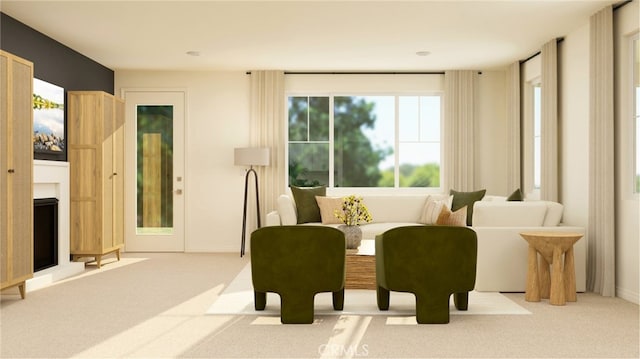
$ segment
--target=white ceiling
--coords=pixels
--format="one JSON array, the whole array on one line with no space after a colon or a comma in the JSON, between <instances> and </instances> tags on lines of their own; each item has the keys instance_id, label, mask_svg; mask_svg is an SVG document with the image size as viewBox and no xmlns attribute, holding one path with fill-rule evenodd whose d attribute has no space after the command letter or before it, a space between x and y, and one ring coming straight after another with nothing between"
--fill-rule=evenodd
<instances>
[{"instance_id":1,"label":"white ceiling","mask_svg":"<svg viewBox=\"0 0 640 359\"><path fill-rule=\"evenodd\" d=\"M1 0L0 10L6 14L112 69L185 70L232 70L277 69L292 71L437 71L448 69L471 69L486 70L503 66L536 53L546 41L563 36L588 23L590 16L604 7L617 1L574 0L504 1L303 1L13 1ZM416 51L430 51L430 56L417 56ZM188 56L187 51L199 51L200 57Z\"/></svg>"}]
</instances>

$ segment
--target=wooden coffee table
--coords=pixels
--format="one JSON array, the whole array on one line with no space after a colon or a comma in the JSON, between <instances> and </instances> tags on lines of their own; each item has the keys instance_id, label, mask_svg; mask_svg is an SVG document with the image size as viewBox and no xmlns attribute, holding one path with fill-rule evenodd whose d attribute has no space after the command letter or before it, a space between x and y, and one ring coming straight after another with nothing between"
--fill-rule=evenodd
<instances>
[{"instance_id":1,"label":"wooden coffee table","mask_svg":"<svg viewBox=\"0 0 640 359\"><path fill-rule=\"evenodd\" d=\"M345 288L350 289L376 289L375 251L375 240L362 240L360 247L354 250L348 249L346 256L346 275Z\"/></svg>"}]
</instances>

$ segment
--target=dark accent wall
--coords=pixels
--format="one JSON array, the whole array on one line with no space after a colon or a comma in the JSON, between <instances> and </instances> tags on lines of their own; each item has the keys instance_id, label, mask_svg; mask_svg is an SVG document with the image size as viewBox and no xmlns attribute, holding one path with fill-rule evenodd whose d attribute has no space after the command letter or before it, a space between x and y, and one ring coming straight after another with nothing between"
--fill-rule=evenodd
<instances>
[{"instance_id":1,"label":"dark accent wall","mask_svg":"<svg viewBox=\"0 0 640 359\"><path fill-rule=\"evenodd\" d=\"M114 95L114 72L110 69L5 14L0 11L0 49L31 61L34 65L34 77L64 88L65 92L74 90L81 91L103 91ZM44 153L36 152L34 155L36 159L67 161L66 147L62 153ZM66 102L65 100L65 138L67 137Z\"/></svg>"},{"instance_id":2,"label":"dark accent wall","mask_svg":"<svg viewBox=\"0 0 640 359\"><path fill-rule=\"evenodd\" d=\"M8 52L26 59L34 63L34 76L40 79L62 87L66 90L98 90L114 94L114 72L110 69L45 35L3 13L0 13L0 48Z\"/></svg>"}]
</instances>

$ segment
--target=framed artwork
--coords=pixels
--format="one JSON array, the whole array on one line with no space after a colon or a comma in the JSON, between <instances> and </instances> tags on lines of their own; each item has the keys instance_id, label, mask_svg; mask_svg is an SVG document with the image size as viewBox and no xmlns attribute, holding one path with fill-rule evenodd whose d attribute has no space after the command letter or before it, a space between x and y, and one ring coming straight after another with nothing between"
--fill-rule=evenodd
<instances>
[{"instance_id":1,"label":"framed artwork","mask_svg":"<svg viewBox=\"0 0 640 359\"><path fill-rule=\"evenodd\" d=\"M65 124L65 114L64 103L65 93L64 88L58 86L39 79L34 78L33 89L33 108L34 114L33 135L34 159L66 161Z\"/></svg>"}]
</instances>

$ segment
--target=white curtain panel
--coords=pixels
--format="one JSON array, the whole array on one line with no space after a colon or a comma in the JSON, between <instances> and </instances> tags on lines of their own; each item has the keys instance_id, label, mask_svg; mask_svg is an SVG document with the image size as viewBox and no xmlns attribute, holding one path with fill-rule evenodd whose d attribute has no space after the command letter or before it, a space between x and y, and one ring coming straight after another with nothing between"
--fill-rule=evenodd
<instances>
[{"instance_id":1,"label":"white curtain panel","mask_svg":"<svg viewBox=\"0 0 640 359\"><path fill-rule=\"evenodd\" d=\"M284 71L251 71L250 120L250 139L252 147L268 147L270 151L270 165L255 168L258 173L261 217L264 222L267 213L276 208L276 200L285 187L285 165L284 160L285 110Z\"/></svg>"},{"instance_id":2,"label":"white curtain panel","mask_svg":"<svg viewBox=\"0 0 640 359\"><path fill-rule=\"evenodd\" d=\"M475 72L470 70L456 70L454 71L445 71L445 121L444 125L445 137L445 163L443 185L444 190L453 189L460 191L469 191L474 190L474 94Z\"/></svg>"},{"instance_id":3,"label":"white curtain panel","mask_svg":"<svg viewBox=\"0 0 640 359\"><path fill-rule=\"evenodd\" d=\"M615 296L615 247L614 156L614 77L613 20L612 7L608 6L590 18L590 111L589 196L588 259L587 288L604 296Z\"/></svg>"},{"instance_id":4,"label":"white curtain panel","mask_svg":"<svg viewBox=\"0 0 640 359\"><path fill-rule=\"evenodd\" d=\"M540 196L542 200L558 201L558 107L557 52L557 40L554 39L544 44L541 50L541 60L542 64L541 69L541 97L541 181Z\"/></svg>"},{"instance_id":5,"label":"white curtain panel","mask_svg":"<svg viewBox=\"0 0 640 359\"><path fill-rule=\"evenodd\" d=\"M521 107L520 103L521 99L520 90L520 62L518 61L509 66L507 73L507 167L507 183L509 192L521 187Z\"/></svg>"}]
</instances>

